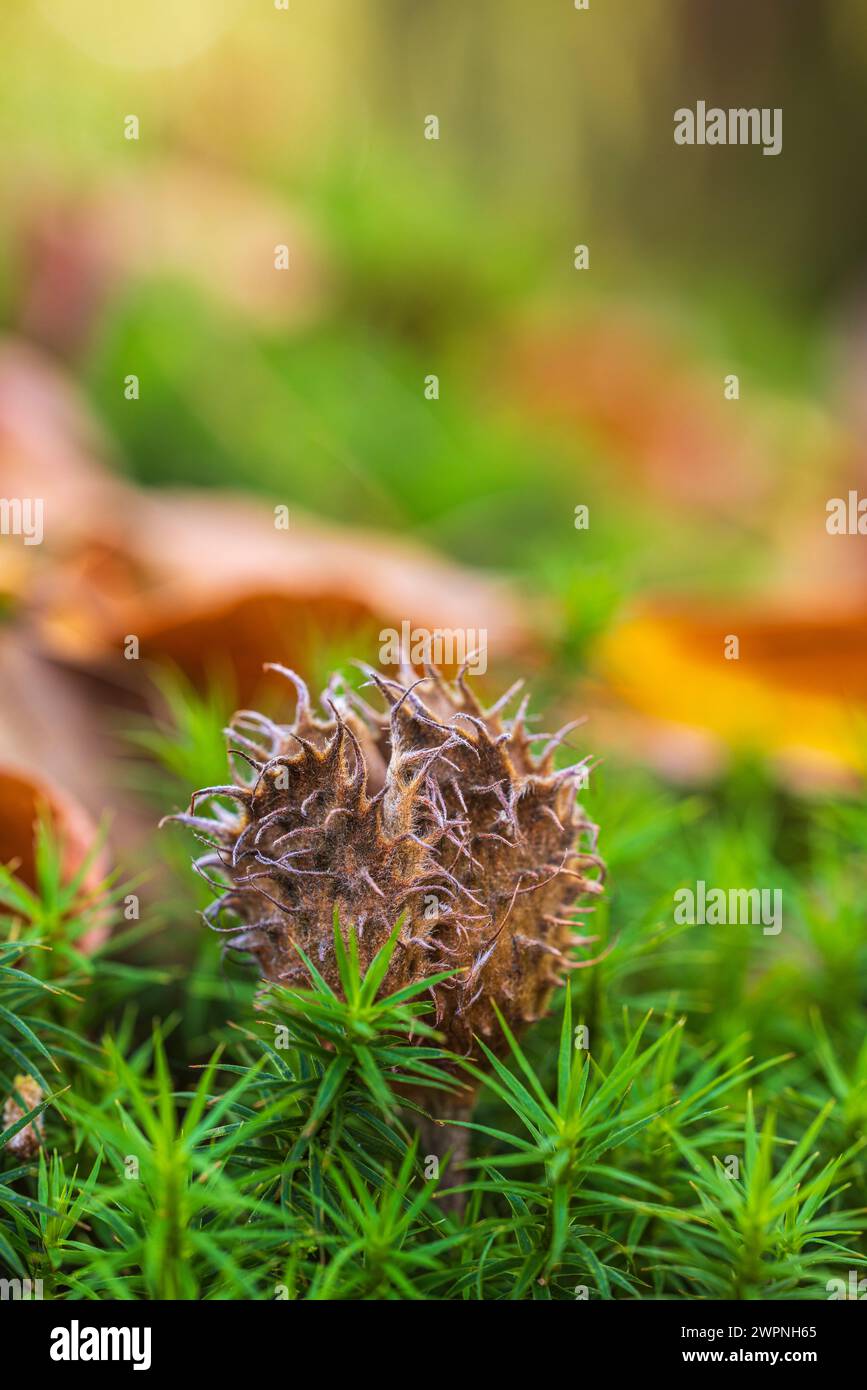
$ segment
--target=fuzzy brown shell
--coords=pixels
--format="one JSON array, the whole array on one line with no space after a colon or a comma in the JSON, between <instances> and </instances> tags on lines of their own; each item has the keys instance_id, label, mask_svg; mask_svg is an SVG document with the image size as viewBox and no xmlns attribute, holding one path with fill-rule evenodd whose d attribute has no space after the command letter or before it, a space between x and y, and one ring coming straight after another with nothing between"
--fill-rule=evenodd
<instances>
[{"instance_id":1,"label":"fuzzy brown shell","mask_svg":"<svg viewBox=\"0 0 867 1390\"><path fill-rule=\"evenodd\" d=\"M238 711L227 734L235 770L233 783L197 791L181 821L201 831L209 850L195 864L218 894L205 915L216 929L229 931L229 945L254 955L266 979L288 985L310 985L296 945L303 948L332 987L339 990L332 926L336 907L342 925L356 933L362 966L366 967L400 919L402 926L383 990L389 992L447 969L457 973L431 988L437 1023L452 1050L469 1054L476 1034L497 1045L501 1035L493 1004L516 1031L539 1016L568 969L579 967L572 948L594 939L576 934L574 914L580 899L600 892L604 866L595 851L596 829L586 818L575 796L587 761L556 772L553 751L565 735L531 735L526 728L526 699L510 721L502 716L519 687L485 710L461 676L451 683L430 667L421 681L405 670L398 681L369 671L387 706L381 713L335 676L315 715L305 685L295 673L272 667L292 681L298 694L294 722L283 726L254 711Z\"/></svg>"}]
</instances>

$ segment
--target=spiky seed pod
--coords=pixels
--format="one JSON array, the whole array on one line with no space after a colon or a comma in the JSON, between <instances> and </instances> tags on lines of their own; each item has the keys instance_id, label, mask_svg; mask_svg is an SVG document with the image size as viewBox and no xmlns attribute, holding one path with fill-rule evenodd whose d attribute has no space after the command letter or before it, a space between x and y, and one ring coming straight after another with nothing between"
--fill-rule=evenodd
<instances>
[{"instance_id":1,"label":"spiky seed pod","mask_svg":"<svg viewBox=\"0 0 867 1390\"><path fill-rule=\"evenodd\" d=\"M42 1089L32 1077L26 1074L17 1074L13 1081L13 1093L5 1101L2 1119L2 1130L7 1129L22 1119L24 1115L38 1106L43 1098ZM20 1130L8 1140L5 1146L14 1156L25 1159L32 1159L38 1154L44 1134L44 1122L41 1115ZM23 1108L20 1101L24 1102Z\"/></svg>"},{"instance_id":2,"label":"spiky seed pod","mask_svg":"<svg viewBox=\"0 0 867 1390\"><path fill-rule=\"evenodd\" d=\"M421 680L405 669L398 680L368 672L386 702L382 714L335 676L322 698L320 715L313 710L306 685L295 673L274 665L298 692L294 721L282 726L253 711L238 711L227 731L235 772L231 783L195 792L188 813L173 817L199 831L210 848L194 865L219 893L204 915L215 929L227 931L229 945L254 955L269 981L310 985L295 944L303 948L332 987L339 988L332 933L335 907L342 925L355 931L364 968L401 919L401 930L383 990L392 991L446 969L459 972L431 988L438 1026L452 1051L470 1054L477 1034L497 1048L502 1039L493 1004L516 1032L541 1015L552 992L569 970L591 962L575 959L571 949L596 939L575 933L574 911L580 898L600 893L604 867L596 852L596 834L575 797L586 761L555 771L554 751L572 725L553 737L528 732L525 697L512 719L503 716L521 682L489 709L482 708L463 677L449 683L432 667ZM223 913L234 917L235 926L222 927Z\"/></svg>"}]
</instances>

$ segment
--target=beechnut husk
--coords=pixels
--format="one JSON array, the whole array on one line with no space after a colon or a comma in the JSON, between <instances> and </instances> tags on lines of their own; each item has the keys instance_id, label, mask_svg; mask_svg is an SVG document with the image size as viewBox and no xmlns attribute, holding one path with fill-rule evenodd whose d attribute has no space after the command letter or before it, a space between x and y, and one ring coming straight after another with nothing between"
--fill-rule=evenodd
<instances>
[{"instance_id":1,"label":"beechnut husk","mask_svg":"<svg viewBox=\"0 0 867 1390\"><path fill-rule=\"evenodd\" d=\"M587 760L555 771L553 754L571 727L552 735L533 733L527 728L527 698L506 718L521 682L488 709L482 708L461 672L453 682L429 666L421 679L409 668L397 680L368 670L385 708L376 710L339 676L333 676L316 713L301 677L280 666L268 666L292 682L296 693L294 721L283 725L249 709L236 712L227 733L234 781L195 792L188 812L174 818L195 829L209 847L194 865L219 891L205 915L211 925L227 932L228 945L254 956L265 979L289 986L311 985L299 945L333 988L339 990L333 931L335 909L343 931L355 932L364 969L400 921L397 945L382 990L385 994L448 969L455 974L430 988L437 1026L452 1052L472 1054L476 1035L498 1050L503 1039L494 1004L516 1032L543 1014L551 992L579 962L571 950L596 939L578 934L573 916L582 897L600 893L604 867L596 852L596 831L576 801ZM221 928L225 913L235 925Z\"/></svg>"}]
</instances>

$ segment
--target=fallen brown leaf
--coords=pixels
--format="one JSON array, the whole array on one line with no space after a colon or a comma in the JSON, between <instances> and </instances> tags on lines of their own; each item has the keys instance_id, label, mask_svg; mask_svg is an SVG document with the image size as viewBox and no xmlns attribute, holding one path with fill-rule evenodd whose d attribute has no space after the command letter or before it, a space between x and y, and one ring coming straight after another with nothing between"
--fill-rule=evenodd
<instances>
[{"instance_id":1,"label":"fallen brown leaf","mask_svg":"<svg viewBox=\"0 0 867 1390\"><path fill-rule=\"evenodd\" d=\"M804 785L864 776L867 753L867 596L843 592L811 611L803 605L734 603L725 606L656 604L644 608L606 634L597 647L595 665L602 681L602 704L607 706L609 733L615 737L618 711L623 714L625 740L633 752L642 743L652 761L664 760L669 771L676 770L679 756L686 771L710 767L732 749L746 750L772 759L789 779ZM732 636L739 640L739 659L725 659L726 643Z\"/></svg>"},{"instance_id":2,"label":"fallen brown leaf","mask_svg":"<svg viewBox=\"0 0 867 1390\"><path fill-rule=\"evenodd\" d=\"M196 681L223 667L232 670L242 699L259 684L263 662L279 657L284 664L305 664L311 633L322 643L364 634L364 649L375 659L381 631L409 619L415 628L485 630L491 662L505 660L532 641L525 610L507 584L465 570L410 542L318 522L292 511L289 530L276 529L274 512L245 498L201 492L127 493L124 516L107 519L108 542L95 539L56 571L38 625L48 649L61 659L123 675L125 638L137 636L142 660L170 661Z\"/></svg>"}]
</instances>

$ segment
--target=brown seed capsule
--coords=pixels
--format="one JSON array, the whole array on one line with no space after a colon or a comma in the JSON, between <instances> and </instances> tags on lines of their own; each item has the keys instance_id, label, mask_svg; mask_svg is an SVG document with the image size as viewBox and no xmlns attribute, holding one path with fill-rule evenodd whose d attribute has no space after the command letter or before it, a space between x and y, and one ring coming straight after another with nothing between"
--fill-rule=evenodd
<instances>
[{"instance_id":1,"label":"brown seed capsule","mask_svg":"<svg viewBox=\"0 0 867 1390\"><path fill-rule=\"evenodd\" d=\"M5 1101L3 1112L3 1123L2 1127L4 1131L17 1122L26 1114L40 1104L43 1098L43 1091L31 1076L24 1074L17 1074L13 1082L13 1093ZM44 1123L41 1115L10 1137L5 1146L16 1157L24 1159L32 1159L38 1154L44 1134ZM25 1103L22 1107L15 1093Z\"/></svg>"},{"instance_id":2,"label":"brown seed capsule","mask_svg":"<svg viewBox=\"0 0 867 1390\"><path fill-rule=\"evenodd\" d=\"M483 709L461 675L452 683L431 667L422 679L405 669L399 680L368 672L386 702L384 713L374 709L338 677L333 677L316 715L302 679L282 667L271 667L292 681L298 694L294 722L281 726L250 710L237 712L227 733L237 771L231 784L195 792L188 812L174 818L205 833L210 847L194 866L220 890L205 916L217 927L225 911L237 924L227 929L229 945L255 956L266 979L290 985L310 985L295 944L307 953L332 987L340 988L331 932L335 906L342 924L356 933L362 967L366 967L399 920L403 923L382 992L390 992L446 969L458 973L431 988L437 1024L452 1051L470 1054L477 1034L497 1049L502 1043L494 1003L515 1031L539 1017L568 971L590 962L573 958L572 948L594 939L577 935L573 914L578 899L601 892L603 865L595 851L596 833L575 798L587 761L556 771L553 752L565 735L531 735L526 726L526 698L510 720L503 715L518 686L488 709ZM235 801L238 810L227 810L220 797ZM211 802L211 816L201 815L202 802Z\"/></svg>"}]
</instances>

